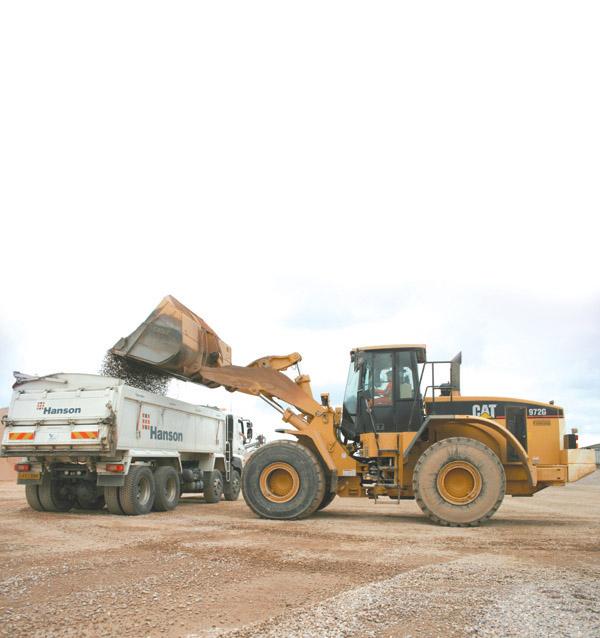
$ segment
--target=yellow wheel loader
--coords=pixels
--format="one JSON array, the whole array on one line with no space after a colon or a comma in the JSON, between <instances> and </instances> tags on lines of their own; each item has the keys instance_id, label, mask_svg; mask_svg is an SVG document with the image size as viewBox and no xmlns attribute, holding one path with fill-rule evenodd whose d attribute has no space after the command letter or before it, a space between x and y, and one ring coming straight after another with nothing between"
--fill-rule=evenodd
<instances>
[{"instance_id":1,"label":"yellow wheel loader","mask_svg":"<svg viewBox=\"0 0 600 638\"><path fill-rule=\"evenodd\" d=\"M546 487L573 481L595 470L593 451L577 449L577 434L564 434L564 410L552 403L486 396L462 396L460 385L461 354L450 361L427 361L424 345L397 345L360 347L352 350L343 407L332 407L327 393L317 401L311 392L309 376L300 374L292 380L284 371L300 363L300 354L263 357L244 367L229 364L231 351L198 316L169 296L133 334L117 343L112 352L187 380L258 396L280 412L286 427L277 431L294 436L295 440L277 440L260 448L248 459L242 475L242 490L248 506L261 517L282 520L304 518L329 505L335 496L404 499L415 499L424 513L437 524L474 527L494 515L505 495L530 496ZM442 369L449 368L449 380L440 383Z\"/></svg>"}]
</instances>

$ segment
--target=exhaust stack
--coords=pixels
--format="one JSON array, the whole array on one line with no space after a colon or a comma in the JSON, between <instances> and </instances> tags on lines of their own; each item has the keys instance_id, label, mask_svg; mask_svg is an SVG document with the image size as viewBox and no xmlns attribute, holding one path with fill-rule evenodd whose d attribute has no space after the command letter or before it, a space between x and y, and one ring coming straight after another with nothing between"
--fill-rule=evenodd
<instances>
[{"instance_id":1,"label":"exhaust stack","mask_svg":"<svg viewBox=\"0 0 600 638\"><path fill-rule=\"evenodd\" d=\"M450 384L452 388L452 392L456 392L460 396L460 369L462 361L462 352L460 352L450 361Z\"/></svg>"},{"instance_id":2,"label":"exhaust stack","mask_svg":"<svg viewBox=\"0 0 600 638\"><path fill-rule=\"evenodd\" d=\"M231 347L223 342L207 323L171 295L165 297L143 323L127 337L121 339L109 350L112 354L150 366L170 375L216 388L219 384L203 379L200 372L203 367L217 368L231 364Z\"/></svg>"}]
</instances>

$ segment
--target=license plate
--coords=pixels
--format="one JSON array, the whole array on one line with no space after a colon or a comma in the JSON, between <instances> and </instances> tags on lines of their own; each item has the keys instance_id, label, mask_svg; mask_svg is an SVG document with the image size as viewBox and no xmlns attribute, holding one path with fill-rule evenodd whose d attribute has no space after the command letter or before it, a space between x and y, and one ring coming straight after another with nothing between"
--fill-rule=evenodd
<instances>
[{"instance_id":1,"label":"license plate","mask_svg":"<svg viewBox=\"0 0 600 638\"><path fill-rule=\"evenodd\" d=\"M19 472L18 475L18 479L33 480L40 480L41 476L41 472Z\"/></svg>"}]
</instances>

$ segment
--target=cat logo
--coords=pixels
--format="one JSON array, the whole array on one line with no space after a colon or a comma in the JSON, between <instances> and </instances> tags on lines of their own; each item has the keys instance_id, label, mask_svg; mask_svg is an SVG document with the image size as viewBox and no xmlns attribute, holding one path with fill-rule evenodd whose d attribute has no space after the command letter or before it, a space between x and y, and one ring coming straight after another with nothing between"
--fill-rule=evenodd
<instances>
[{"instance_id":1,"label":"cat logo","mask_svg":"<svg viewBox=\"0 0 600 638\"><path fill-rule=\"evenodd\" d=\"M496 417L495 412L497 404L484 404L480 405L476 404L472 406L472 412L473 416L488 418L494 419Z\"/></svg>"}]
</instances>

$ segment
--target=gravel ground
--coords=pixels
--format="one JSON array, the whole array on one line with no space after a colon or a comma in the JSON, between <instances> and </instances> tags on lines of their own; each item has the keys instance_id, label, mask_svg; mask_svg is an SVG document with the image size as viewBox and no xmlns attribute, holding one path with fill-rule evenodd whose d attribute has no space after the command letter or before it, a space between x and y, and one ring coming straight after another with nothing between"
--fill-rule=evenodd
<instances>
[{"instance_id":1,"label":"gravel ground","mask_svg":"<svg viewBox=\"0 0 600 638\"><path fill-rule=\"evenodd\" d=\"M7 482L0 483L0 636L116 636L263 637L426 636L600 636L600 476L599 472L571 486L548 489L530 499L507 499L493 519L481 528L463 529L437 527L427 522L413 502L379 501L377 505L363 499L336 499L329 508L302 522L263 521L254 517L242 500L210 505L197 498L185 498L176 511L139 517L114 517L105 512L37 513L26 507L23 488Z\"/></svg>"},{"instance_id":2,"label":"gravel ground","mask_svg":"<svg viewBox=\"0 0 600 638\"><path fill-rule=\"evenodd\" d=\"M548 569L514 560L510 561L493 555L482 554L476 557L466 557L440 565L418 568L407 573L344 592L306 610L302 609L248 628L226 633L227 638L246 638L251 636L301 638L307 636L333 638L360 635L370 637L424 635L465 636L576 636L587 637L600 635L600 582L595 570L574 575L567 569Z\"/></svg>"}]
</instances>

